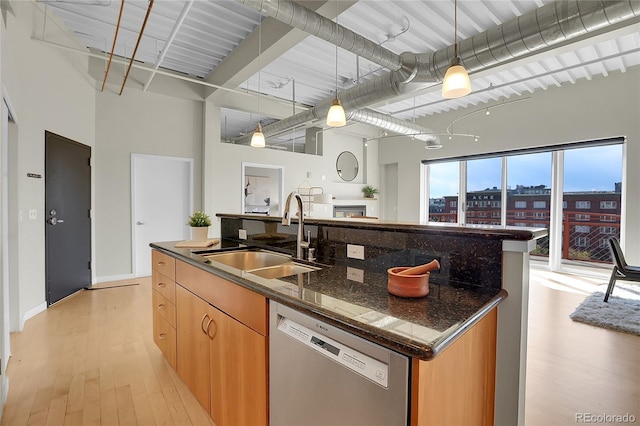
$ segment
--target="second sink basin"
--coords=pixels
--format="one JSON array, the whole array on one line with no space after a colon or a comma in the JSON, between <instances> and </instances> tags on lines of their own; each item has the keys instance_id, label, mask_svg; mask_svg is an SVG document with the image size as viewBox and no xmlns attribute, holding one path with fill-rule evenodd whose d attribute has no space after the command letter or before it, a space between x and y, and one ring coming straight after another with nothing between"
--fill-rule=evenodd
<instances>
[{"instance_id":1,"label":"second sink basin","mask_svg":"<svg viewBox=\"0 0 640 426\"><path fill-rule=\"evenodd\" d=\"M289 262L275 266L270 267L266 267L248 272L266 279L282 278L288 276L304 273L315 271L321 269L315 267L303 265L293 262Z\"/></svg>"},{"instance_id":2,"label":"second sink basin","mask_svg":"<svg viewBox=\"0 0 640 426\"><path fill-rule=\"evenodd\" d=\"M212 261L218 262L231 267L245 271L280 265L291 261L291 256L282 254L264 251L246 251L236 251L204 255L204 257Z\"/></svg>"}]
</instances>

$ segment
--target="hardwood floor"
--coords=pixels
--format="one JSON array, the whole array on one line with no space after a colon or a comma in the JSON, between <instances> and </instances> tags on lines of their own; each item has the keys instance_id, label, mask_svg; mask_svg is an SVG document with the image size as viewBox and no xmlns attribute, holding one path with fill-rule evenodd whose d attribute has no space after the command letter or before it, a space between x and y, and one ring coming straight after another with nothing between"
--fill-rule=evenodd
<instances>
[{"instance_id":1,"label":"hardwood floor","mask_svg":"<svg viewBox=\"0 0 640 426\"><path fill-rule=\"evenodd\" d=\"M10 382L8 398L1 425L212 425L208 416L163 358L152 341L151 284L148 278L136 280L140 285L80 292L27 321L23 332L11 334L12 354L7 372ZM634 415L640 423L640 337L573 322L567 317L596 285L606 282L606 278L591 279L551 273L533 268L531 275L526 416L527 426L574 425L578 413Z\"/></svg>"},{"instance_id":2,"label":"hardwood floor","mask_svg":"<svg viewBox=\"0 0 640 426\"><path fill-rule=\"evenodd\" d=\"M8 366L9 392L1 425L213 425L206 413L166 362L152 340L151 283L150 277L136 280L140 285L86 291L82 291L28 320L22 332L11 335L12 355Z\"/></svg>"},{"instance_id":3,"label":"hardwood floor","mask_svg":"<svg viewBox=\"0 0 640 426\"><path fill-rule=\"evenodd\" d=\"M526 425L531 426L571 425L590 422L578 421L578 415L630 415L635 417L633 424L640 424L640 336L613 331L572 321L569 316L588 294L601 284L608 282L608 274L595 278L554 273L534 268L531 274L529 313L529 332L527 362L527 384L525 409ZM602 424L612 424L612 422L596 422Z\"/></svg>"}]
</instances>

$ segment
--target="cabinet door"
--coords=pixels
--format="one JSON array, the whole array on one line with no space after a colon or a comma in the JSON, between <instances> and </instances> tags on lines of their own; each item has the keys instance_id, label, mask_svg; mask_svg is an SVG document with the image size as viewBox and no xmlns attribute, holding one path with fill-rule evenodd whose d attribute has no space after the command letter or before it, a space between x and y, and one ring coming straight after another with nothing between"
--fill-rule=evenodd
<instances>
[{"instance_id":1,"label":"cabinet door","mask_svg":"<svg viewBox=\"0 0 640 426\"><path fill-rule=\"evenodd\" d=\"M212 318L211 312L213 308L207 303L179 285L176 285L176 313L177 355L177 370L178 374L206 410L210 412L210 349L211 339L205 332L207 326Z\"/></svg>"},{"instance_id":2,"label":"cabinet door","mask_svg":"<svg viewBox=\"0 0 640 426\"><path fill-rule=\"evenodd\" d=\"M267 338L213 307L213 316L216 328L211 327L209 332L213 337L211 344L211 415L218 426L245 425L264 425L268 424L267 413L267 381L266 364Z\"/></svg>"}]
</instances>

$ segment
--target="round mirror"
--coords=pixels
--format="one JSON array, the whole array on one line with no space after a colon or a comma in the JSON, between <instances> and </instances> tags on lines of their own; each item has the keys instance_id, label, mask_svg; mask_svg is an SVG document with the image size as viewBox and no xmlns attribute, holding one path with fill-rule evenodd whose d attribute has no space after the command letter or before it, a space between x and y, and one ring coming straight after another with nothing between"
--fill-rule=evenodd
<instances>
[{"instance_id":1,"label":"round mirror","mask_svg":"<svg viewBox=\"0 0 640 426\"><path fill-rule=\"evenodd\" d=\"M344 151L338 156L336 164L336 169L339 176L345 181L350 181L354 180L358 173L358 163L357 159L354 154L348 151Z\"/></svg>"}]
</instances>

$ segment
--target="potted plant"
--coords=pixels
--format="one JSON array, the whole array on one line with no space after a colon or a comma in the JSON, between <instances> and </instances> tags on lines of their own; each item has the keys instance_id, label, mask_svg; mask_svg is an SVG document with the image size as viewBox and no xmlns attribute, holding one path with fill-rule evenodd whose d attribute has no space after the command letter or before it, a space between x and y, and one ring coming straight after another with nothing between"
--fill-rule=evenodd
<instances>
[{"instance_id":1,"label":"potted plant","mask_svg":"<svg viewBox=\"0 0 640 426\"><path fill-rule=\"evenodd\" d=\"M370 185L367 185L362 188L362 192L364 193L364 197L367 198L374 198L375 194L379 193L378 189Z\"/></svg>"},{"instance_id":2,"label":"potted plant","mask_svg":"<svg viewBox=\"0 0 640 426\"><path fill-rule=\"evenodd\" d=\"M208 228L211 224L210 217L205 213L201 211L195 211L189 218L188 224L191 228L191 239L194 241L206 241L208 238Z\"/></svg>"}]
</instances>

